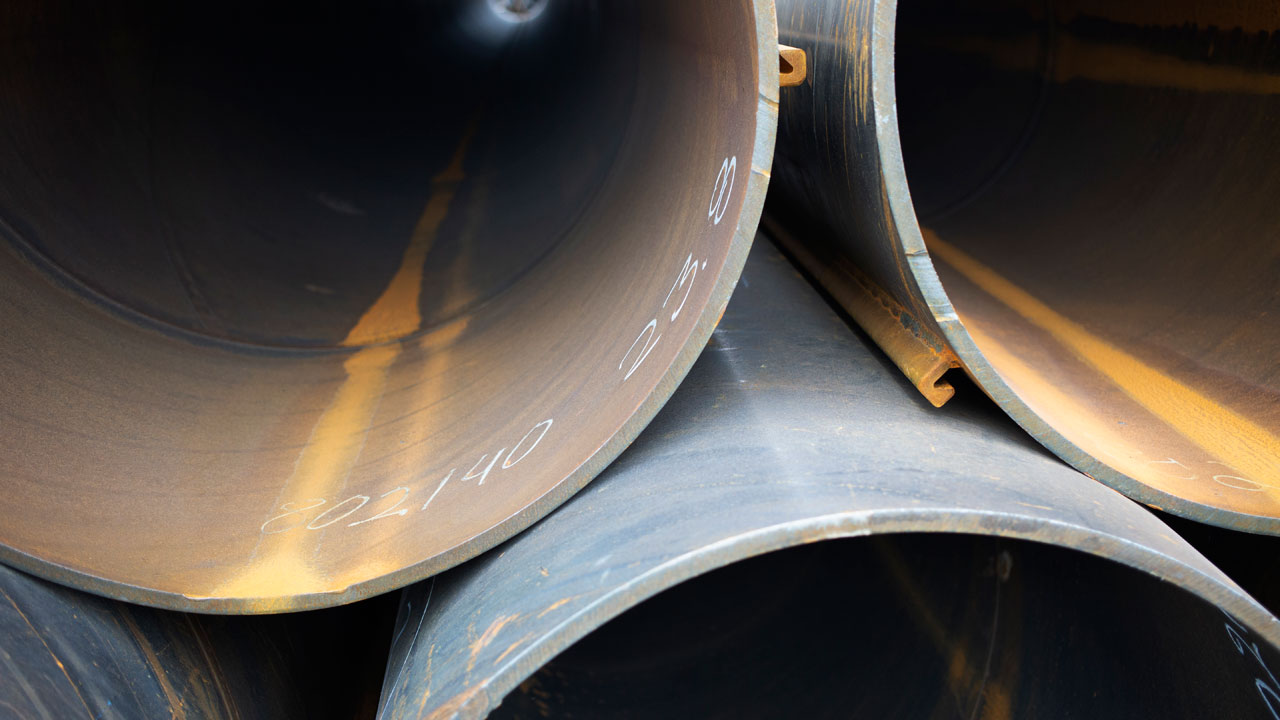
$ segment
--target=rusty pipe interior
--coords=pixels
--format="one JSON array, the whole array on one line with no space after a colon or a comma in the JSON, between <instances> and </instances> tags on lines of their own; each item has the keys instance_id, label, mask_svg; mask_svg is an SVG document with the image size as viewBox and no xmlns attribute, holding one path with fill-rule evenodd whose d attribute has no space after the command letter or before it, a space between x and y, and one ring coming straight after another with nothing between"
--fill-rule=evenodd
<instances>
[{"instance_id":1,"label":"rusty pipe interior","mask_svg":"<svg viewBox=\"0 0 1280 720\"><path fill-rule=\"evenodd\" d=\"M783 550L720 568L654 596L583 638L511 691L490 717L813 717L817 718L1270 717L1278 701L1270 668L1276 665L1275 649L1249 634L1234 618L1182 588L1115 562L1075 551L1028 541L948 534L891 536L830 541Z\"/></svg>"},{"instance_id":2,"label":"rusty pipe interior","mask_svg":"<svg viewBox=\"0 0 1280 720\"><path fill-rule=\"evenodd\" d=\"M772 2L744 0L711 3L470 0L362 3L240 2L203 6L131 0L95 7L56 1L8 2L0 14L0 377L0 543L8 563L126 599L198 610L275 610L331 604L404 583L460 561L526 525L590 479L655 413L707 338L739 271L758 218L775 120L759 93L778 81Z\"/></svg>"},{"instance_id":3,"label":"rusty pipe interior","mask_svg":"<svg viewBox=\"0 0 1280 720\"><path fill-rule=\"evenodd\" d=\"M912 205L939 278L975 348L1029 408L1103 465L1158 491L1143 498L1160 506L1168 495L1203 506L1197 517L1224 523L1216 508L1246 516L1232 524L1258 530L1248 517L1280 515L1280 205L1280 179L1275 170L1280 151L1280 17L1274 2L1003 2L903 2L898 5L894 64L902 156Z\"/></svg>"}]
</instances>

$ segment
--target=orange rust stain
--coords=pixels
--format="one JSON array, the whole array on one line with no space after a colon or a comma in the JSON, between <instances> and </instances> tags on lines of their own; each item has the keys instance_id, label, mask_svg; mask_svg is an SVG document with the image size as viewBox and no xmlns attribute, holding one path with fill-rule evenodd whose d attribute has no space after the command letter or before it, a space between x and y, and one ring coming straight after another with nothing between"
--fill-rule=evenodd
<instances>
[{"instance_id":1,"label":"orange rust stain","mask_svg":"<svg viewBox=\"0 0 1280 720\"><path fill-rule=\"evenodd\" d=\"M975 712L972 716L985 720L1009 720L1013 718L1011 693L998 679L991 677L981 677L986 673L980 668L972 667L965 652L958 644L952 652L948 668L948 680L953 690L957 695L964 690L977 686L980 694L972 700L982 708L980 714Z\"/></svg>"},{"instance_id":2,"label":"orange rust stain","mask_svg":"<svg viewBox=\"0 0 1280 720\"><path fill-rule=\"evenodd\" d=\"M973 702L973 712L965 715L980 717L984 720L1008 720L1013 717L1011 693L1001 680L988 674L986 670L972 662L963 642L957 640L939 618L912 575L912 570L898 552L888 544L877 544L877 552L886 565L898 589L906 599L915 617L920 623L939 654L947 658L948 688L958 708ZM940 698L939 714L954 714L943 709L944 700ZM979 705L983 711L977 715Z\"/></svg>"},{"instance_id":3,"label":"orange rust stain","mask_svg":"<svg viewBox=\"0 0 1280 720\"><path fill-rule=\"evenodd\" d=\"M967 654L962 646L956 645L951 650L951 654L948 660L948 667L947 674L949 687L957 694L971 683L976 674ZM939 645L939 652L945 648L945 639L935 639L935 643ZM930 615L930 619L936 622L936 617Z\"/></svg>"},{"instance_id":4,"label":"orange rust stain","mask_svg":"<svg viewBox=\"0 0 1280 720\"><path fill-rule=\"evenodd\" d=\"M148 663L169 705L172 718L181 719L186 717L183 699L172 686L165 670L150 643L135 622L129 610L122 605L119 613L122 620L136 640Z\"/></svg>"},{"instance_id":5,"label":"orange rust stain","mask_svg":"<svg viewBox=\"0 0 1280 720\"><path fill-rule=\"evenodd\" d=\"M519 617L517 613L496 618L486 630L475 640L469 644L470 652L467 668L468 673L472 670L479 653L496 638L502 628Z\"/></svg>"},{"instance_id":6,"label":"orange rust stain","mask_svg":"<svg viewBox=\"0 0 1280 720\"><path fill-rule=\"evenodd\" d=\"M343 364L348 377L339 388L334 399L319 419L285 486L284 501L299 507L330 496L343 484L363 449L371 423L382 396L390 366L401 350L397 345L370 347L355 353ZM299 528L276 534L264 535L258 555L244 571L216 589L218 595L267 598L304 591L320 591L327 587L326 579L309 560L318 546L320 536Z\"/></svg>"},{"instance_id":7,"label":"orange rust stain","mask_svg":"<svg viewBox=\"0 0 1280 720\"><path fill-rule=\"evenodd\" d=\"M953 641L946 628L936 614L911 574L911 570L901 556L887 544L877 544L877 550L899 590L908 602L914 616L920 623L939 654L948 657L948 687L958 704L964 691L973 684L976 673L963 645Z\"/></svg>"},{"instance_id":8,"label":"orange rust stain","mask_svg":"<svg viewBox=\"0 0 1280 720\"><path fill-rule=\"evenodd\" d=\"M347 377L318 421L275 507L291 503L297 508L324 498L330 503L340 502L331 496L342 487L363 450L371 424L384 392L391 366L404 348L399 344L372 345L354 352L343 364ZM474 125L463 137L451 161L432 181L433 192L419 221L397 272L387 287L348 334L341 345L355 347L394 340L417 330L421 322L419 303L424 262L463 178L463 163L473 133ZM297 593L340 590L388 565L392 561L373 559L350 568L342 577L326 577L311 561L323 536L299 528L263 536L248 567L215 589L217 596L270 599ZM450 330L460 333L466 324L455 324ZM319 506L316 513L334 505Z\"/></svg>"},{"instance_id":9,"label":"orange rust stain","mask_svg":"<svg viewBox=\"0 0 1280 720\"><path fill-rule=\"evenodd\" d=\"M476 695L481 693L483 686L476 685L472 687L456 696L437 708L428 716L426 720L446 720L453 717L458 714L460 710L471 702Z\"/></svg>"},{"instance_id":10,"label":"orange rust stain","mask_svg":"<svg viewBox=\"0 0 1280 720\"><path fill-rule=\"evenodd\" d=\"M1002 684L997 682L988 682L983 691L981 720L1009 720L1014 717L1012 706L1011 692Z\"/></svg>"},{"instance_id":11,"label":"orange rust stain","mask_svg":"<svg viewBox=\"0 0 1280 720\"><path fill-rule=\"evenodd\" d=\"M428 651L427 661L425 671L423 675L426 681L426 687L423 693L420 697L418 715L422 716L426 704L432 693L431 688L431 684L433 677L432 669L434 653L436 649L436 645L433 642Z\"/></svg>"},{"instance_id":12,"label":"orange rust stain","mask_svg":"<svg viewBox=\"0 0 1280 720\"><path fill-rule=\"evenodd\" d=\"M533 637L534 633L528 633L523 636L508 646L494 661L495 666L503 661L510 653Z\"/></svg>"},{"instance_id":13,"label":"orange rust stain","mask_svg":"<svg viewBox=\"0 0 1280 720\"><path fill-rule=\"evenodd\" d=\"M871 92L873 71L871 42L874 33L863 30L864 24L872 22L870 15L872 8L868 7L866 12L861 15L846 11L843 16L845 23L843 34L850 39L851 44L846 55L853 60L852 72L846 73L847 106L856 106L858 121L864 125L871 122L872 103L873 97ZM847 151L844 157L851 157Z\"/></svg>"},{"instance_id":14,"label":"orange rust stain","mask_svg":"<svg viewBox=\"0 0 1280 720\"><path fill-rule=\"evenodd\" d=\"M1022 361L994 338L987 335L977 325L966 325L966 330L1001 376L1033 410L1061 428L1065 437L1090 455L1118 471L1152 486L1185 499L1210 504L1225 504L1216 486L1199 480L1186 481L1153 471L1146 453L1118 431L1117 426L1098 417L1097 412L1059 389L1042 374ZM1252 512L1272 512L1267 507L1244 506L1233 497L1231 507L1247 509Z\"/></svg>"},{"instance_id":15,"label":"orange rust stain","mask_svg":"<svg viewBox=\"0 0 1280 720\"><path fill-rule=\"evenodd\" d=\"M718 328L723 319L725 313L727 309L727 304L723 307L722 307L716 319L713 329Z\"/></svg>"},{"instance_id":16,"label":"orange rust stain","mask_svg":"<svg viewBox=\"0 0 1280 720\"><path fill-rule=\"evenodd\" d=\"M1252 421L1104 341L926 229L925 236L930 252L964 275L976 285L1032 323L1043 329L1106 377L1135 401L1192 443L1265 486L1280 482L1280 439Z\"/></svg>"},{"instance_id":17,"label":"orange rust stain","mask_svg":"<svg viewBox=\"0 0 1280 720\"><path fill-rule=\"evenodd\" d=\"M88 713L92 713L79 688L70 676L62 662L45 641L43 636L34 626L26 615L9 594L0 587L0 595L3 595L29 628L34 636L39 640L64 676Z\"/></svg>"},{"instance_id":18,"label":"orange rust stain","mask_svg":"<svg viewBox=\"0 0 1280 720\"><path fill-rule=\"evenodd\" d=\"M342 342L343 346L358 346L386 342L415 332L421 325L419 302L425 260L448 213L458 188L464 178L463 163L475 129L473 125L463 137L449 165L432 179L432 192L425 209L416 225L398 270L383 293L364 314Z\"/></svg>"},{"instance_id":19,"label":"orange rust stain","mask_svg":"<svg viewBox=\"0 0 1280 720\"><path fill-rule=\"evenodd\" d=\"M561 607L568 603L578 596L567 597L557 601L539 613L536 617L540 618Z\"/></svg>"},{"instance_id":20,"label":"orange rust stain","mask_svg":"<svg viewBox=\"0 0 1280 720\"><path fill-rule=\"evenodd\" d=\"M241 717L233 697L229 693L226 678L216 657L210 650L206 633L192 618L188 613L184 619L204 663L203 669L192 662L189 674L188 684L198 692L202 713L211 716L227 714L233 717ZM214 702L214 698L199 690L207 682L217 694L220 706Z\"/></svg>"}]
</instances>

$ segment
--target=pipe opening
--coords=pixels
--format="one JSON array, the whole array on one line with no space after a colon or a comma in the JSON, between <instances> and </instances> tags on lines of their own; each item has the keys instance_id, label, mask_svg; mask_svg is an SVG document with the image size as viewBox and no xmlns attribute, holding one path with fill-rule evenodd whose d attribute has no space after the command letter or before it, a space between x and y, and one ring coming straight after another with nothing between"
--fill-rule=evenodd
<instances>
[{"instance_id":1,"label":"pipe opening","mask_svg":"<svg viewBox=\"0 0 1280 720\"><path fill-rule=\"evenodd\" d=\"M827 717L838 718L935 717L1270 717L1278 694L1270 672L1280 661L1273 649L1221 611L1180 588L1114 562L1053 546L976 536L904 535L825 542L781 551L728 566L672 588L626 612L550 661L504 699L491 717Z\"/></svg>"},{"instance_id":2,"label":"pipe opening","mask_svg":"<svg viewBox=\"0 0 1280 720\"><path fill-rule=\"evenodd\" d=\"M1280 176L1274 171L1280 152L1280 18L1270 4L1105 2L1074 0L1049 2L904 2L898 6L894 64L902 157L917 218L942 283L975 346L1021 399L1070 441L1119 472L1167 494L1248 514L1280 514L1280 232Z\"/></svg>"},{"instance_id":3,"label":"pipe opening","mask_svg":"<svg viewBox=\"0 0 1280 720\"><path fill-rule=\"evenodd\" d=\"M91 9L64 2L14 2L0 10L0 91L8 101L0 119L0 370L4 375L0 543L97 576L200 598L330 592L429 559L498 527L571 475L595 472L586 462L645 404L670 366L693 361L684 349L708 306L722 302L740 265L759 204L748 192L758 134L772 138L772 121L757 120L760 80L755 2L592 2L569 0L325 3L234 1L213 7L132 0ZM386 557L364 558L360 550L404 534L425 535Z\"/></svg>"},{"instance_id":4,"label":"pipe opening","mask_svg":"<svg viewBox=\"0 0 1280 720\"><path fill-rule=\"evenodd\" d=\"M546 17L547 3L483 1L417 6L386 2L369 10L283 3L233 5L216 11L139 3L97 12L20 4L11 9L8 92L17 107L8 124L5 218L14 235L85 286L138 313L196 333L268 346L325 347L364 345L412 335L465 315L506 292L521 293L520 280L561 243L583 234L603 245L621 241L597 231L621 211L600 193L612 172L636 174L619 155L638 100L633 75L646 70L641 42L600 32L629 16L641 23L645 13L561 1ZM661 151L666 172L680 179L698 166ZM679 145L681 131L667 127L649 139L659 146ZM583 216L595 203L604 204L604 218ZM351 337L362 321L373 326L365 337ZM375 307L385 315L372 324L366 316Z\"/></svg>"}]
</instances>

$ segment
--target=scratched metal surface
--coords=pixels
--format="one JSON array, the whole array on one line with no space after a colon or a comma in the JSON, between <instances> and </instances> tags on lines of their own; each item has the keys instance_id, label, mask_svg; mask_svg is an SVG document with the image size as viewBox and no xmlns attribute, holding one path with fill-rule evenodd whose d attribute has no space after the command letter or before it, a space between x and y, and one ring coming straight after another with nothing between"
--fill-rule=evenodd
<instances>
[{"instance_id":1,"label":"scratched metal surface","mask_svg":"<svg viewBox=\"0 0 1280 720\"><path fill-rule=\"evenodd\" d=\"M782 110L772 209L814 256L815 273L838 285L851 281L826 271L848 260L908 311L919 349L958 363L1027 431L1070 464L1144 503L1204 522L1252 532L1280 533L1280 212L1276 207L1280 60L1274 39L1280 16L1275 2L961 2L870 0L780 1L781 42L807 50L812 72Z\"/></svg>"},{"instance_id":2,"label":"scratched metal surface","mask_svg":"<svg viewBox=\"0 0 1280 720\"><path fill-rule=\"evenodd\" d=\"M1196 702L1186 706L1265 712L1263 693L1280 691L1267 673L1280 665L1280 623L1144 508L1064 465L1034 444L973 388L939 411L930 406L862 336L851 330L765 239L757 240L734 298L706 351L667 406L632 447L588 489L516 538L461 567L406 590L383 690L381 718L483 717L519 687L504 712L577 710L581 716L641 715L664 698L694 698L700 683L736 657L696 647L693 630L714 625L729 636L740 618L765 645L780 638L771 628L804 624L795 617L822 610L866 620L861 628L872 635L894 624L861 611L863 601L901 610L916 601L855 572L824 586L836 596L759 623L744 593L766 608L788 593L802 559L756 566L726 592L691 595L706 600L684 638L653 623L631 623L632 633L612 634L557 666L553 659L615 617L695 576L776 550L856 536L904 536L885 545L940 572L912 575L932 588L938 617L953 619L954 640L980 639L990 617L991 559L1007 549L1014 569L994 571L1015 579L1038 576L1038 601L1023 603L1035 624L1024 627L1028 650L1076 647L1083 636L1099 646L1070 657L1071 663L1102 663L1107 654L1159 648L1135 664L1167 687L1201 667L1203 684L1185 683ZM1089 614L1129 596L1151 602L1129 607L1153 635L1123 635L1124 622L1082 627L1071 606L1054 603L1057 594L1074 596ZM865 650L868 635L850 637L816 621L835 640L819 642L835 669L849 655L877 661L936 656L928 638L919 653ZM1023 681L1007 687L1013 716L1035 715L1026 703L1065 672L1044 654ZM899 676L867 691L869 697L889 688L924 696L947 685L948 667L972 682L976 666L943 662L926 669L939 673L910 682ZM613 679L628 685L632 706L598 705L614 695L590 691L610 667L624 667ZM714 708L730 717L763 714L773 700L744 708L728 693L685 707ZM857 674L840 673L834 686L811 677L778 688L787 697L814 683L840 698ZM784 635L773 668L801 660L803 638ZM638 636L671 643L631 655L620 638ZM682 679L656 673L665 666L689 670ZM966 702L997 696L969 687ZM838 554L826 577L848 567ZM861 547L864 538L820 545ZM955 587L934 582L939 577L960 577ZM912 543L938 552L908 553Z\"/></svg>"},{"instance_id":3,"label":"scratched metal surface","mask_svg":"<svg viewBox=\"0 0 1280 720\"><path fill-rule=\"evenodd\" d=\"M274 612L334 605L403 586L474 556L527 526L585 485L637 435L687 372L723 311L756 229L772 159L779 67L773 1L550 3L513 21L488 0L347 5L235 1L209 8L130 0L90 10L69 2L15 2L0 7L0 89L9 103L0 117L0 467L0 560L41 576L131 602L202 612Z\"/></svg>"},{"instance_id":4,"label":"scratched metal surface","mask_svg":"<svg viewBox=\"0 0 1280 720\"><path fill-rule=\"evenodd\" d=\"M290 662L278 635L274 637L247 623L231 626L223 619L190 616L128 605L73 591L0 566L0 717L24 720L182 718L311 718L304 696L307 691L296 662Z\"/></svg>"}]
</instances>

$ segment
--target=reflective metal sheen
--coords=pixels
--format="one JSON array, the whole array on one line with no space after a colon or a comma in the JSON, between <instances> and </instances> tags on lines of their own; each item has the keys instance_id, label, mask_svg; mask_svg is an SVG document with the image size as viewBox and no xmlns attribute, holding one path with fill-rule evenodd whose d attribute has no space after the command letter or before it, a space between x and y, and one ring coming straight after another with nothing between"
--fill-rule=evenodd
<instances>
[{"instance_id":1,"label":"reflective metal sheen","mask_svg":"<svg viewBox=\"0 0 1280 720\"><path fill-rule=\"evenodd\" d=\"M1208 523L1255 532L1280 533L1280 206L1280 124L1280 5L1266 1L1095 1L789 0L779 3L781 41L806 51L812 71L782 110L773 207L794 251L936 405L949 397L946 369L960 365L1027 431L1075 467L1145 503Z\"/></svg>"},{"instance_id":2,"label":"reflective metal sheen","mask_svg":"<svg viewBox=\"0 0 1280 720\"><path fill-rule=\"evenodd\" d=\"M314 717L315 706L308 704L309 680L282 634L267 631L260 618L235 621L224 618L198 617L131 606L67 589L0 566L0 715L6 718L260 718L264 720Z\"/></svg>"},{"instance_id":3,"label":"reflective metal sheen","mask_svg":"<svg viewBox=\"0 0 1280 720\"><path fill-rule=\"evenodd\" d=\"M940 411L925 402L865 338L851 330L766 242L757 242L730 307L704 354L665 409L628 451L586 490L524 533L470 563L405 590L383 693L381 718L578 717L1161 717L1266 717L1280 690L1272 674L1280 665L1280 623L1146 509L1057 461L1030 440L971 386Z\"/></svg>"},{"instance_id":4,"label":"reflective metal sheen","mask_svg":"<svg viewBox=\"0 0 1280 720\"><path fill-rule=\"evenodd\" d=\"M92 8L69 2L12 2L0 9L0 379L0 560L45 577L132 602L203 612L274 612L338 604L405 585L467 559L519 531L581 488L635 437L683 377L722 314L756 228L773 154L779 63L772 0L493 3L489 0L320 4L282 0L195 5L128 0Z\"/></svg>"}]
</instances>

